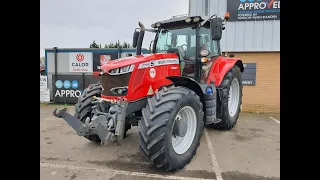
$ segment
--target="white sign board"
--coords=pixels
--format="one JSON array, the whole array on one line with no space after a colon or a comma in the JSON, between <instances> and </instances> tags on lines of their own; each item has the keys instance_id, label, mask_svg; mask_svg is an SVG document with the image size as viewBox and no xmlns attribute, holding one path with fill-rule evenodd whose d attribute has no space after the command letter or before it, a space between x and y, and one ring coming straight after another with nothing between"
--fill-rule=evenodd
<instances>
[{"instance_id":1,"label":"white sign board","mask_svg":"<svg viewBox=\"0 0 320 180\"><path fill-rule=\"evenodd\" d=\"M40 74L40 89L47 89L47 76L41 76Z\"/></svg>"},{"instance_id":2,"label":"white sign board","mask_svg":"<svg viewBox=\"0 0 320 180\"><path fill-rule=\"evenodd\" d=\"M48 89L40 89L40 102L50 102L50 90Z\"/></svg>"},{"instance_id":3,"label":"white sign board","mask_svg":"<svg viewBox=\"0 0 320 180\"><path fill-rule=\"evenodd\" d=\"M88 52L79 52L77 53L69 53L69 72L79 72L83 73L88 72L92 72L93 70L93 62L92 53Z\"/></svg>"}]
</instances>

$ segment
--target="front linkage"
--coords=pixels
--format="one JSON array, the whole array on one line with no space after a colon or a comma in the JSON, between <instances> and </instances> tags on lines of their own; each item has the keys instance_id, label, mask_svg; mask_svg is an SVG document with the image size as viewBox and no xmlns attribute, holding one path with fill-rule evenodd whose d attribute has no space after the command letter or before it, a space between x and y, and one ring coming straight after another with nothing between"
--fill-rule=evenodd
<instances>
[{"instance_id":1,"label":"front linkage","mask_svg":"<svg viewBox=\"0 0 320 180\"><path fill-rule=\"evenodd\" d=\"M67 112L67 108L62 108L58 109L56 108L53 112L53 116L64 119L77 133L80 136L94 135L98 135L101 141L101 144L104 145L108 142L114 142L118 139L123 139L124 135L125 128L126 112L128 104L127 100L123 98L119 98L116 100L111 100L95 97L92 98L96 101L91 102L94 104L92 112L92 118L87 118L84 123L79 120ZM108 110L104 112L103 109L107 106L106 102L107 103L111 104Z\"/></svg>"}]
</instances>

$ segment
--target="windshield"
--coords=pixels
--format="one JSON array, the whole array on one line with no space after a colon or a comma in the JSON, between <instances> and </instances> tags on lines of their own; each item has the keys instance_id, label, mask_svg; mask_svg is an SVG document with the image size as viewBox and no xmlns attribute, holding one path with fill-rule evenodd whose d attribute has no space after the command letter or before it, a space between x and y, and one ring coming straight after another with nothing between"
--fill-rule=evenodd
<instances>
[{"instance_id":1,"label":"windshield","mask_svg":"<svg viewBox=\"0 0 320 180\"><path fill-rule=\"evenodd\" d=\"M156 46L156 52L159 53L166 53L169 49L174 48L178 49L183 59L195 59L196 53L196 29L191 27L179 27L177 28L161 29L159 34L158 36L158 40ZM218 55L217 41L211 41L210 28L202 27L199 29L200 35L200 50L205 49L206 49L210 52L209 57L215 56L219 56Z\"/></svg>"}]
</instances>

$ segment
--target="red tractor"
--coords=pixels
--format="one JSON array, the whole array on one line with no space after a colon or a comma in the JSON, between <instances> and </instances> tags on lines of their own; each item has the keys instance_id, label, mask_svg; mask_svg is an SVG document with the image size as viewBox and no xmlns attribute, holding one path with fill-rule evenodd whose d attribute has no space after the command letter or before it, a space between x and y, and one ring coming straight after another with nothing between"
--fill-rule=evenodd
<instances>
[{"instance_id":1,"label":"red tractor","mask_svg":"<svg viewBox=\"0 0 320 180\"><path fill-rule=\"evenodd\" d=\"M44 69L40 67L40 75L45 75L45 69Z\"/></svg>"},{"instance_id":2,"label":"red tractor","mask_svg":"<svg viewBox=\"0 0 320 180\"><path fill-rule=\"evenodd\" d=\"M220 41L225 24L228 19L227 14L224 19L214 15L208 18L197 16L179 16L153 24L151 29L146 29L143 24L139 22L140 27L135 30L133 38L133 46L137 48L138 55L110 61L102 66L101 82L90 86L84 90L75 107L75 116L70 115L65 108L54 110L53 114L57 117L62 118L76 131L79 136L83 136L89 140L103 144L120 140L124 138L128 130L133 126L139 126L139 148L141 153L153 166L169 171L184 168L191 160L195 154L205 127L229 129L233 128L236 123L241 110L242 96L242 83L241 76L244 69L242 62L239 58L232 58L221 56ZM141 54L141 48L145 31L156 33L151 54Z\"/></svg>"}]
</instances>

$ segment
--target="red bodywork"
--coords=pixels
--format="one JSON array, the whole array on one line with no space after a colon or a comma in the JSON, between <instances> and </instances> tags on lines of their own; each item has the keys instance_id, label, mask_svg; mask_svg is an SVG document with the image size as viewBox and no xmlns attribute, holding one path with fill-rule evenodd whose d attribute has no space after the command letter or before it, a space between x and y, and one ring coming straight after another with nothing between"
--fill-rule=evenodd
<instances>
[{"instance_id":1,"label":"red bodywork","mask_svg":"<svg viewBox=\"0 0 320 180\"><path fill-rule=\"evenodd\" d=\"M156 54L148 54L129 57L124 58L110 61L102 66L102 72L106 73L113 69L123 67L130 65L135 65L135 66L132 72L128 86L128 92L126 96L122 96L122 98L125 98L129 101L134 101L142 98L148 95L149 89L151 85L153 91L157 91L161 87L172 83L173 82L165 78L168 76L180 76L180 64L169 64L150 67L138 69L139 65L144 63L158 60L173 59L178 60L178 55L171 53L164 53L162 54L158 53ZM209 61L210 65L209 71L207 76L203 77L206 83L210 84L210 80L215 82L215 86L219 86L224 76L235 64L240 58L228 58L220 56L213 58ZM150 75L150 71L151 67L155 69L156 74L153 79ZM106 96L102 95L101 94L102 98L111 99L117 99L119 96ZM191 63L190 68L193 69L193 65Z\"/></svg>"},{"instance_id":2,"label":"red bodywork","mask_svg":"<svg viewBox=\"0 0 320 180\"><path fill-rule=\"evenodd\" d=\"M209 60L211 61L207 62L212 64L209 65L210 68L206 81L209 84L212 80L215 84L215 86L219 86L221 83L226 73L239 61L241 61L240 58L232 58L220 56L219 57L215 57ZM243 71L243 67L240 67L241 71Z\"/></svg>"},{"instance_id":3,"label":"red bodywork","mask_svg":"<svg viewBox=\"0 0 320 180\"><path fill-rule=\"evenodd\" d=\"M40 73L41 75L45 73L45 69L41 68L40 69Z\"/></svg>"},{"instance_id":4,"label":"red bodywork","mask_svg":"<svg viewBox=\"0 0 320 180\"><path fill-rule=\"evenodd\" d=\"M134 64L135 66L130 79L128 86L128 95L122 97L127 99L128 101L132 101L140 99L147 96L149 90L150 84L153 91L155 91L162 86L167 85L173 83L165 77L169 76L180 76L180 68L179 64L173 64L163 65L138 69L139 65L140 64L148 62L157 60L174 59L178 60L178 55L171 53L166 53L164 54L150 54L140 55L133 57L133 56L115 60L110 61L102 66L102 72L108 72L112 69ZM152 68L156 69L155 70L156 74L154 78L151 78L149 70ZM118 97L112 96L106 96L102 95L102 98L112 99L116 99Z\"/></svg>"}]
</instances>

